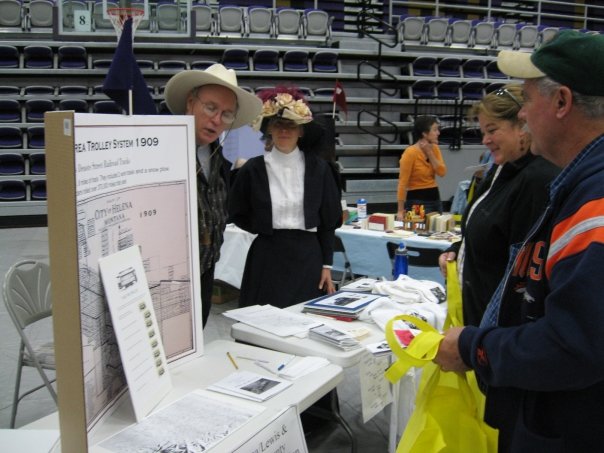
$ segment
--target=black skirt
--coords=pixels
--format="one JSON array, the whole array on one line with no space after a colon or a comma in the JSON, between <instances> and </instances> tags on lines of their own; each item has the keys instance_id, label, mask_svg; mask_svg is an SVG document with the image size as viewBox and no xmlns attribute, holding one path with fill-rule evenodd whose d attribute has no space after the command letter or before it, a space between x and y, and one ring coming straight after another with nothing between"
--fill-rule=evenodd
<instances>
[{"instance_id":1,"label":"black skirt","mask_svg":"<svg viewBox=\"0 0 604 453\"><path fill-rule=\"evenodd\" d=\"M239 303L240 307L269 304L278 307L283 308L321 296L325 293L318 288L322 270L322 255L320 245L316 233L300 230L274 230L272 235L259 235L253 242L249 250L245 266L241 287Z\"/></svg>"}]
</instances>

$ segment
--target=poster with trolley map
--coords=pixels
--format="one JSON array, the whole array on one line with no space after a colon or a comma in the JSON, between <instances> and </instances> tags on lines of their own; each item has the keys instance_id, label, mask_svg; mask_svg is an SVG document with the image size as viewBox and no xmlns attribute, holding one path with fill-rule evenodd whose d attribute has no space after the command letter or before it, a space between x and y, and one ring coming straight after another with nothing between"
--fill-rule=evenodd
<instances>
[{"instance_id":1,"label":"poster with trolley map","mask_svg":"<svg viewBox=\"0 0 604 453\"><path fill-rule=\"evenodd\" d=\"M192 117L98 115L58 112L48 115L46 121L49 234L55 339L57 354L57 377L61 431L77 432L81 435L62 435L63 451L86 451L89 435L101 419L111 412L127 388L109 312L105 301L99 272L98 259L137 244L140 249L158 323L169 363L199 356L203 352L195 183L195 147ZM134 276L126 271L119 282L128 286Z\"/></svg>"}]
</instances>

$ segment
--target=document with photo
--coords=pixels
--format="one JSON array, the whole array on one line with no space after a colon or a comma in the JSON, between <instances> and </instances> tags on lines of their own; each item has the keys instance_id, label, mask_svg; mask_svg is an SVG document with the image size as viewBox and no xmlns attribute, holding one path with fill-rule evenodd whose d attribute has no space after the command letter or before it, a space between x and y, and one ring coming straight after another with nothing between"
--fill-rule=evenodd
<instances>
[{"instance_id":1,"label":"document with photo","mask_svg":"<svg viewBox=\"0 0 604 453\"><path fill-rule=\"evenodd\" d=\"M260 402L268 399L284 390L292 384L292 382L274 377L269 377L243 370L239 370L224 378L210 386L206 389L213 391L244 398Z\"/></svg>"}]
</instances>

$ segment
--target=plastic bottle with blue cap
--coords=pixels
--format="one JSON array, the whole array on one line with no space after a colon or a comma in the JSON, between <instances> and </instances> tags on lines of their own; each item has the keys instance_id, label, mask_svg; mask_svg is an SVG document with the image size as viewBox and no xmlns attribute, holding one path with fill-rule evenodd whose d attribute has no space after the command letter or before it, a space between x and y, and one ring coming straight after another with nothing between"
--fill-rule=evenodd
<instances>
[{"instance_id":1,"label":"plastic bottle with blue cap","mask_svg":"<svg viewBox=\"0 0 604 453\"><path fill-rule=\"evenodd\" d=\"M403 241L401 241L398 247L395 251L394 265L393 270L393 275L395 281L401 275L408 275L408 253L405 245Z\"/></svg>"},{"instance_id":2,"label":"plastic bottle with blue cap","mask_svg":"<svg viewBox=\"0 0 604 453\"><path fill-rule=\"evenodd\" d=\"M366 199L362 198L361 198L357 200L357 215L359 220L367 218L367 203Z\"/></svg>"}]
</instances>

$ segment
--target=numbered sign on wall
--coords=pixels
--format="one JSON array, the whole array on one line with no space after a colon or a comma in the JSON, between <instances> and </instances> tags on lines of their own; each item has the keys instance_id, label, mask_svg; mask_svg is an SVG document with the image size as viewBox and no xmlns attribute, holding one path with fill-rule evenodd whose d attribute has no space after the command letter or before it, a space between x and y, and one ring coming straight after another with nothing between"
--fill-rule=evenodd
<instances>
[{"instance_id":1,"label":"numbered sign on wall","mask_svg":"<svg viewBox=\"0 0 604 453\"><path fill-rule=\"evenodd\" d=\"M76 31L87 32L91 32L91 14L89 10L74 10L74 27Z\"/></svg>"}]
</instances>

